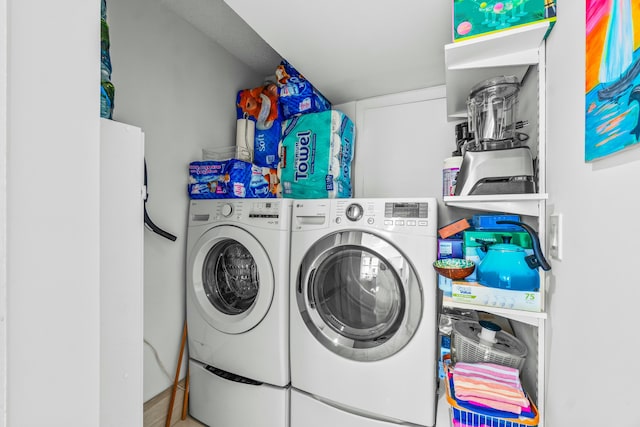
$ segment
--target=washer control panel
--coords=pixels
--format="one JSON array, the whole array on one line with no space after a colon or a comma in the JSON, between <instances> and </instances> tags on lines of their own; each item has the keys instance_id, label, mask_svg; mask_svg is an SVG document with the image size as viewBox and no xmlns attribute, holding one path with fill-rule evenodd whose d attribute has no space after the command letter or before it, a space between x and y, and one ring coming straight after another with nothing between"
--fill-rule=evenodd
<instances>
[{"instance_id":1,"label":"washer control panel","mask_svg":"<svg viewBox=\"0 0 640 427\"><path fill-rule=\"evenodd\" d=\"M208 199L191 200L190 206L189 225L198 225L220 223L238 223L268 228L289 228L292 201L285 199L226 199L222 200Z\"/></svg>"}]
</instances>

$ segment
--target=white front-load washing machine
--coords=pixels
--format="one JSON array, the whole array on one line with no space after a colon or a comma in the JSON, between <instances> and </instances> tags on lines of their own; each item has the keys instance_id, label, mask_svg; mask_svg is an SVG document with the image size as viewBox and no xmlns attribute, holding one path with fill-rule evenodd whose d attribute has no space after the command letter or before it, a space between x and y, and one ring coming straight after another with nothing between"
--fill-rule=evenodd
<instances>
[{"instance_id":1,"label":"white front-load washing machine","mask_svg":"<svg viewBox=\"0 0 640 427\"><path fill-rule=\"evenodd\" d=\"M190 382L189 400L191 415L206 424L215 427L281 427L289 425L289 335L288 326L290 231L292 201L287 199L208 199L190 201L187 240L187 316Z\"/></svg>"},{"instance_id":2,"label":"white front-load washing machine","mask_svg":"<svg viewBox=\"0 0 640 427\"><path fill-rule=\"evenodd\" d=\"M291 243L290 353L291 361L291 427L325 427L330 424L345 427L388 427L402 425L435 426L437 393L437 292L436 275L431 265L436 258L437 244L437 201L433 198L395 198L391 199L350 199L296 200L293 205Z\"/></svg>"}]
</instances>

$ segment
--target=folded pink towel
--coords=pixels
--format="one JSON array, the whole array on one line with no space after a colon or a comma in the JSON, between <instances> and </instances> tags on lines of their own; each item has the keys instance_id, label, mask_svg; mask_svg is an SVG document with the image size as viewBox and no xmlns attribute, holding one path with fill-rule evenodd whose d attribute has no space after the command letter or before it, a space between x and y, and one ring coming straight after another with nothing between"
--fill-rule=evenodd
<instances>
[{"instance_id":1,"label":"folded pink towel","mask_svg":"<svg viewBox=\"0 0 640 427\"><path fill-rule=\"evenodd\" d=\"M520 387L519 373L518 369L491 363L472 363L458 362L455 366L455 372L460 375L470 376L477 378L483 378L503 382L516 387Z\"/></svg>"},{"instance_id":2,"label":"folded pink towel","mask_svg":"<svg viewBox=\"0 0 640 427\"><path fill-rule=\"evenodd\" d=\"M468 402L474 404L499 410L509 412L515 414L521 414L524 409L528 409L528 407L523 408L523 407L516 405L499 401L489 400L491 399L485 399L478 397L474 397L467 400ZM459 399L461 400L465 400L467 399Z\"/></svg>"},{"instance_id":3,"label":"folded pink towel","mask_svg":"<svg viewBox=\"0 0 640 427\"><path fill-rule=\"evenodd\" d=\"M517 414L520 414L523 408L528 409L530 404L519 381L519 373L517 369L489 363L468 363L458 362L453 369L453 378L455 397L462 400L480 403L495 409L503 410Z\"/></svg>"}]
</instances>

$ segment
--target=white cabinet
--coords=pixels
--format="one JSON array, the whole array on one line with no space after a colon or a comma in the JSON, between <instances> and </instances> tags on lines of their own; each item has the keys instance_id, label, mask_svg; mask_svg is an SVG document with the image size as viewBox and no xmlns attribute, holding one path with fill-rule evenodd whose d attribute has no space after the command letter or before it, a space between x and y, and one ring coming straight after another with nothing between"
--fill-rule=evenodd
<instances>
[{"instance_id":1,"label":"white cabinet","mask_svg":"<svg viewBox=\"0 0 640 427\"><path fill-rule=\"evenodd\" d=\"M143 203L144 181L144 135L139 128L101 118L100 167L100 216L100 318L101 322L100 339L100 426L106 427L143 426L143 261L144 207Z\"/></svg>"},{"instance_id":2,"label":"white cabinet","mask_svg":"<svg viewBox=\"0 0 640 427\"><path fill-rule=\"evenodd\" d=\"M482 80L501 75L515 75L522 83L530 88L527 92L527 113L532 116L531 135L530 144L536 160L538 177L537 188L538 192L534 194L463 196L444 197L444 203L448 206L460 207L475 210L513 213L526 216L529 221L535 222L540 238L542 248L545 248L546 213L545 150L546 145L545 124L545 37L549 29L549 23L544 22L445 46L447 109L449 120L461 120L466 118L466 99L471 87ZM523 383L535 401L540 415L539 427L544 427L545 329L546 310L545 305L545 295L547 275L541 270L541 286L542 312L532 312L457 303L445 299L443 305L485 311L514 320L513 327L516 334L528 346L529 354L522 375Z\"/></svg>"}]
</instances>

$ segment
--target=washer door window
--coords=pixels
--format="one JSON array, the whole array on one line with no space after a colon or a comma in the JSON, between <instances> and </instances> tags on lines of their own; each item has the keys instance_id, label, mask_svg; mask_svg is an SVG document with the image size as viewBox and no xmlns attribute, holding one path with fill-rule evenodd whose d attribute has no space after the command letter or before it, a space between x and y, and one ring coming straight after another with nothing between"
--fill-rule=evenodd
<instances>
[{"instance_id":1,"label":"washer door window","mask_svg":"<svg viewBox=\"0 0 640 427\"><path fill-rule=\"evenodd\" d=\"M192 252L188 269L189 288L201 314L210 325L223 332L235 334L247 331L256 326L266 315L273 299L274 287L273 271L267 254L263 248L251 234L239 228L231 226L219 226L208 231L198 240Z\"/></svg>"},{"instance_id":2,"label":"washer door window","mask_svg":"<svg viewBox=\"0 0 640 427\"><path fill-rule=\"evenodd\" d=\"M299 310L309 330L328 349L347 358L360 361L380 360L397 352L409 342L419 323L422 311L422 291L416 275L407 259L394 246L374 235L362 232L346 231L330 235L317 242L305 256L299 272L297 297Z\"/></svg>"},{"instance_id":3,"label":"washer door window","mask_svg":"<svg viewBox=\"0 0 640 427\"><path fill-rule=\"evenodd\" d=\"M259 285L259 276L254 258L245 246L235 240L229 239L216 244L208 253L205 258L202 272L204 291L209 301L221 312L230 315L241 314L249 309L254 303L258 293Z\"/></svg>"}]
</instances>

